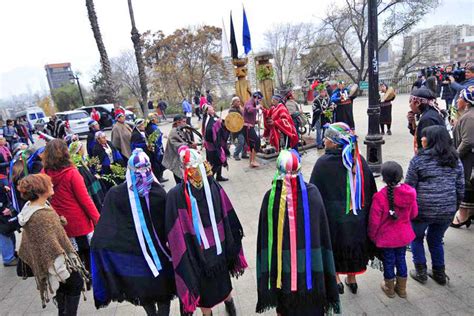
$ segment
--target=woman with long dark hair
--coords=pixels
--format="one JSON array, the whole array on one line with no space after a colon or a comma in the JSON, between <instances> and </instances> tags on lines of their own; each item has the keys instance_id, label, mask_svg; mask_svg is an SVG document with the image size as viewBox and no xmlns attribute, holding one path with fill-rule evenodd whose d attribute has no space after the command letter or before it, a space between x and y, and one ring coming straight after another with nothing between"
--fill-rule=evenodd
<instances>
[{"instance_id":1,"label":"woman with long dark hair","mask_svg":"<svg viewBox=\"0 0 474 316\"><path fill-rule=\"evenodd\" d=\"M405 182L416 189L419 212L417 217L413 220L412 225L416 236L411 245L413 256L413 260L416 270L410 271L410 277L423 284L427 282L427 266L424 247L425 235L431 255L432 267L429 276L439 284L445 285L447 278L445 271L443 240L444 234L448 228L463 198L464 192L464 174L461 162L449 134L444 126L431 126L423 129L421 137L422 149L411 161L407 173Z\"/></svg>"},{"instance_id":2,"label":"woman with long dark hair","mask_svg":"<svg viewBox=\"0 0 474 316\"><path fill-rule=\"evenodd\" d=\"M90 266L90 251L89 245L92 234L100 216L97 209L88 193L84 180L79 172L72 162L66 142L60 139L54 139L47 144L43 157L44 167L45 173L51 177L55 192L51 199L51 205L58 214L65 217L68 223L64 228L73 245L83 260L88 271Z\"/></svg>"}]
</instances>

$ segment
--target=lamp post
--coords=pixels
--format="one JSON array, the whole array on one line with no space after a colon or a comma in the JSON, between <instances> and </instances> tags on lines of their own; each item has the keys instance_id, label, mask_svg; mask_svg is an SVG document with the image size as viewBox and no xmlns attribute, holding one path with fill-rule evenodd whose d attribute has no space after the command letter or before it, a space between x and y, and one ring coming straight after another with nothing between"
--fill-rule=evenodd
<instances>
[{"instance_id":1,"label":"lamp post","mask_svg":"<svg viewBox=\"0 0 474 316\"><path fill-rule=\"evenodd\" d=\"M366 156L368 164L372 172L376 175L380 173L382 162L382 144L384 144L383 136L380 133L379 125L380 115L380 99L378 90L379 86L378 69L378 39L377 0L368 0L368 54L369 80L368 117L368 133L364 141L367 148L367 152Z\"/></svg>"},{"instance_id":2,"label":"lamp post","mask_svg":"<svg viewBox=\"0 0 474 316\"><path fill-rule=\"evenodd\" d=\"M82 103L84 107L86 106L85 103L81 87L79 81L79 77L77 75L73 74L71 74L70 77L71 79L76 81L79 91Z\"/></svg>"}]
</instances>

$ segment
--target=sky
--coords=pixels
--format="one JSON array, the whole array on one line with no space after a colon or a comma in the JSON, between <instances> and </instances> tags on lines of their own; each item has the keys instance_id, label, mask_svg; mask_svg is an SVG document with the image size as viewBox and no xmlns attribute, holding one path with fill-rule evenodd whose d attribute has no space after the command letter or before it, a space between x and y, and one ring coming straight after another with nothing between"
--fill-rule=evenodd
<instances>
[{"instance_id":1,"label":"sky","mask_svg":"<svg viewBox=\"0 0 474 316\"><path fill-rule=\"evenodd\" d=\"M99 63L99 55L90 26L84 0L1 0L0 5L0 48L0 99L23 93L30 93L49 90L43 66L48 63L71 62L73 71L79 72L85 86L97 70ZM319 22L327 10L345 1L341 0L239 0L176 0L172 1L156 0L133 0L136 24L140 32L162 30L167 34L172 33L175 29L192 25L207 24L221 27L223 19L229 32L229 14L232 9L237 42L241 44L242 16L242 5L245 7L252 37L252 46L256 52L264 48L264 33L276 24L284 22ZM130 37L130 21L128 11L127 0L94 0L97 15L104 43L110 59L118 55L123 51L133 49ZM422 28L441 24L474 24L474 8L472 0L441 0L442 4L416 28Z\"/></svg>"}]
</instances>

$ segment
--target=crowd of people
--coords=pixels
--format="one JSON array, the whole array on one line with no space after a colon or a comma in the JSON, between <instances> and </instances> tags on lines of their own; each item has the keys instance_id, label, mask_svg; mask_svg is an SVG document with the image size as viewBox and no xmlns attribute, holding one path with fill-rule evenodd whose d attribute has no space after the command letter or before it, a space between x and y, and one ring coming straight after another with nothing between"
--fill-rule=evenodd
<instances>
[{"instance_id":1,"label":"crowd of people","mask_svg":"<svg viewBox=\"0 0 474 316\"><path fill-rule=\"evenodd\" d=\"M312 125L316 131L317 147L326 151L316 162L307 183L302 175L299 150L302 107L296 102L291 89L273 96L270 105L265 106L261 92L255 92L245 104L237 96L232 99L229 112L242 115L243 128L231 133L218 115L209 90L206 97L197 91L193 101L195 113L202 125L197 129L192 127L193 104L183 99L183 115L174 116L171 130L165 138L159 126L159 114L153 113L129 126L120 107L116 108L110 141L96 119L90 119L86 145L68 132L67 123L53 117L48 126L50 135L44 147L34 149L28 143L29 135L19 133L13 122L8 122L0 141L0 174L1 184L0 244L4 266L17 266L18 277L35 277L43 307L53 298L61 315L76 315L82 292L92 289L96 308L105 307L113 301L127 301L143 307L148 315L170 315L170 301L178 297L181 315L192 315L199 307L204 315L212 315L212 308L223 302L228 315L236 315L231 278L241 276L248 266L242 243L244 229L229 197L219 182L229 180L222 175L231 155L236 160L248 158L250 168L260 168L256 154L261 151L261 139L265 139L278 153L275 176L262 201L258 223L257 248L257 313L276 307L278 315L319 315L341 312L340 296L348 289L355 295L358 291L357 276L365 272L370 263L380 262L383 267L381 290L389 297L408 297L408 276L423 284L430 278L442 286L448 283L443 240L448 227L469 227L474 216L473 162L474 158L474 86L468 81L474 78L474 68L467 67L466 82L452 86L458 96L455 107L458 114L449 121L453 128L451 137L433 92L425 82L411 92L407 126L414 137L414 155L405 174L398 162L388 161L382 165L381 173L385 186L378 192L373 173L359 151L352 106L355 95L342 82L315 82ZM386 84L381 84L381 131L391 135L391 103L395 95ZM165 169L172 172L176 185L166 193L163 187ZM407 271L406 250L409 245L415 270ZM429 270L424 245L425 238L431 255L431 265ZM23 234L17 254L15 234L18 230ZM232 155L229 149L229 141L237 143ZM258 124L261 115L264 128L262 136Z\"/></svg>"}]
</instances>

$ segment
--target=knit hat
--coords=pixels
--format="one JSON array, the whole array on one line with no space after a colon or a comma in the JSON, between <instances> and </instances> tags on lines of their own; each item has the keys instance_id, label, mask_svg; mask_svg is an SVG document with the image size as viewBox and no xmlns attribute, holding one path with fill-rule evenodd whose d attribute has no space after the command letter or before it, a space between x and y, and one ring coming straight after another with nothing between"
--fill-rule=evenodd
<instances>
[{"instance_id":1,"label":"knit hat","mask_svg":"<svg viewBox=\"0 0 474 316\"><path fill-rule=\"evenodd\" d=\"M179 114L177 115L173 118L173 123L177 123L176 122L184 119L186 117L180 114Z\"/></svg>"},{"instance_id":2,"label":"knit hat","mask_svg":"<svg viewBox=\"0 0 474 316\"><path fill-rule=\"evenodd\" d=\"M69 153L72 155L78 154L82 147L83 147L83 143L81 141L77 140L75 141L73 141L69 146Z\"/></svg>"},{"instance_id":3,"label":"knit hat","mask_svg":"<svg viewBox=\"0 0 474 316\"><path fill-rule=\"evenodd\" d=\"M474 85L471 85L464 89L460 92L461 97L467 102L471 104L472 107L474 104Z\"/></svg>"},{"instance_id":4,"label":"knit hat","mask_svg":"<svg viewBox=\"0 0 474 316\"><path fill-rule=\"evenodd\" d=\"M264 99L263 98L263 94L259 91L255 92L254 92L252 96L254 98Z\"/></svg>"},{"instance_id":5,"label":"knit hat","mask_svg":"<svg viewBox=\"0 0 474 316\"><path fill-rule=\"evenodd\" d=\"M149 193L153 182L158 183L151 170L151 164L149 159L142 149L136 148L132 153L128 161L127 166L126 178L127 188L132 214L134 224L142 253L152 273L155 277L159 275L159 271L163 269L158 254L156 247L152 240L149 228L146 224L144 213L140 201L140 197L144 197L149 206ZM159 247L166 256L171 260L169 256L157 238ZM157 234L152 224L153 234Z\"/></svg>"},{"instance_id":6,"label":"knit hat","mask_svg":"<svg viewBox=\"0 0 474 316\"><path fill-rule=\"evenodd\" d=\"M346 214L348 214L351 209L355 216L358 214L358 210L362 209L364 205L363 184L364 175L363 171L361 158L358 147L357 137L347 124L340 122L329 124L324 136L342 148L342 161L344 166L347 170L347 188L346 192L348 192L346 206Z\"/></svg>"},{"instance_id":7,"label":"knit hat","mask_svg":"<svg viewBox=\"0 0 474 316\"><path fill-rule=\"evenodd\" d=\"M122 113L120 112L115 115L115 120L116 120L121 117L122 117L126 116Z\"/></svg>"},{"instance_id":8,"label":"knit hat","mask_svg":"<svg viewBox=\"0 0 474 316\"><path fill-rule=\"evenodd\" d=\"M99 123L98 122L94 120L91 120L88 122L88 126L91 127L95 125L99 125Z\"/></svg>"},{"instance_id":9,"label":"knit hat","mask_svg":"<svg viewBox=\"0 0 474 316\"><path fill-rule=\"evenodd\" d=\"M188 178L190 170L191 169L197 170L201 175L204 190L209 213L209 219L211 223L215 244L216 242L217 255L222 254L222 247L218 231L210 185L208 180L207 173L204 163L205 160L203 159L197 150L189 148L188 146L181 146L178 151L183 169L183 181L185 198L189 217L192 221L194 229L199 245L203 245L203 249L209 249L210 246L200 215L197 201L192 193L190 182Z\"/></svg>"},{"instance_id":10,"label":"knit hat","mask_svg":"<svg viewBox=\"0 0 474 316\"><path fill-rule=\"evenodd\" d=\"M240 101L240 98L238 96L234 96L231 101L231 104L235 103L233 102L236 101Z\"/></svg>"},{"instance_id":11,"label":"knit hat","mask_svg":"<svg viewBox=\"0 0 474 316\"><path fill-rule=\"evenodd\" d=\"M140 125L141 125L146 121L143 119L139 118L135 120L134 123L134 128L136 128Z\"/></svg>"},{"instance_id":12,"label":"knit hat","mask_svg":"<svg viewBox=\"0 0 474 316\"><path fill-rule=\"evenodd\" d=\"M420 88L413 89L412 93L411 91L411 96L418 97L416 98L421 98L429 100L436 99L436 95L429 89L425 86L421 86Z\"/></svg>"}]
</instances>

